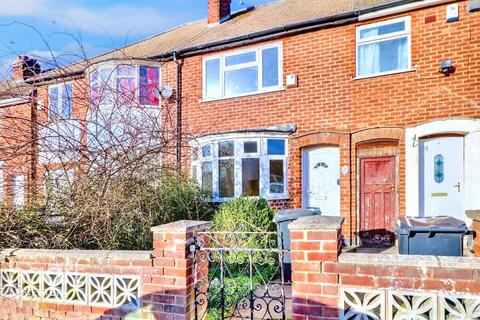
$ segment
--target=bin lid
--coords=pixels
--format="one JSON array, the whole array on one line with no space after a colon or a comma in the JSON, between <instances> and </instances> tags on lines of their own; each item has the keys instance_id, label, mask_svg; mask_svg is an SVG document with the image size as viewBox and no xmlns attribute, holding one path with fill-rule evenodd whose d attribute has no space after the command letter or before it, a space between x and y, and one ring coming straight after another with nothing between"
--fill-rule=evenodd
<instances>
[{"instance_id":1,"label":"bin lid","mask_svg":"<svg viewBox=\"0 0 480 320\"><path fill-rule=\"evenodd\" d=\"M407 232L431 232L454 233L463 233L467 232L467 228L465 222L461 220L452 217L446 216L438 216L434 217L409 217L399 218L396 223L395 228L397 232L401 233L402 231Z\"/></svg>"},{"instance_id":2,"label":"bin lid","mask_svg":"<svg viewBox=\"0 0 480 320\"><path fill-rule=\"evenodd\" d=\"M310 208L306 209L304 208L302 209L291 209L279 210L275 215L273 219L274 223L280 223L286 221L290 221L295 220L301 217L317 215L321 214L319 210L314 208Z\"/></svg>"}]
</instances>

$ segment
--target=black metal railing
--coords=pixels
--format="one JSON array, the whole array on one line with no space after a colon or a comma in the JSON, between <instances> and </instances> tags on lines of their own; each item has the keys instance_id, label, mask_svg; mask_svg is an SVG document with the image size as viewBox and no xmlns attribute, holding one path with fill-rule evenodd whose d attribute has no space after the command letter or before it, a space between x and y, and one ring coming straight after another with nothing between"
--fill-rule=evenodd
<instances>
[{"instance_id":1,"label":"black metal railing","mask_svg":"<svg viewBox=\"0 0 480 320\"><path fill-rule=\"evenodd\" d=\"M283 259L286 251L281 244L283 242L276 232L204 232L195 234L195 243L190 250L194 252L195 302L195 320L240 319L289 319L291 300L291 293L290 284L285 282Z\"/></svg>"}]
</instances>

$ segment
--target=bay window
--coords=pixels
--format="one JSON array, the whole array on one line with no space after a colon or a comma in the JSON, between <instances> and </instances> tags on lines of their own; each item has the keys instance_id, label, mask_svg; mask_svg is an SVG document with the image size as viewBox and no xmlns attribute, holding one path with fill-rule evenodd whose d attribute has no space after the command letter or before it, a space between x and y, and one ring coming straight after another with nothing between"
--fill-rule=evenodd
<instances>
[{"instance_id":1,"label":"bay window","mask_svg":"<svg viewBox=\"0 0 480 320\"><path fill-rule=\"evenodd\" d=\"M286 178L287 172L287 142L285 137L277 137L269 135L248 134L230 137L226 139L221 137L203 138L199 142L198 154L193 157L193 165L192 172L199 182L202 188L211 192L214 201L222 201L236 197L245 196L263 197L269 199L281 199L287 196Z\"/></svg>"},{"instance_id":2,"label":"bay window","mask_svg":"<svg viewBox=\"0 0 480 320\"><path fill-rule=\"evenodd\" d=\"M203 73L203 98L207 100L232 97L278 90L282 88L282 47L280 43L275 43L259 47L239 50L219 55L204 58Z\"/></svg>"},{"instance_id":3,"label":"bay window","mask_svg":"<svg viewBox=\"0 0 480 320\"><path fill-rule=\"evenodd\" d=\"M73 87L72 83L61 83L63 84L52 85L48 87L48 94L49 116L49 120L66 119L70 119L72 115L72 107Z\"/></svg>"},{"instance_id":4,"label":"bay window","mask_svg":"<svg viewBox=\"0 0 480 320\"><path fill-rule=\"evenodd\" d=\"M111 105L116 104L120 106L159 106L159 98L155 96L154 92L160 83L160 69L157 67L119 64L117 65L101 65L90 71L90 79L91 105L95 107L102 105Z\"/></svg>"},{"instance_id":5,"label":"bay window","mask_svg":"<svg viewBox=\"0 0 480 320\"><path fill-rule=\"evenodd\" d=\"M365 77L407 71L411 69L411 21L410 17L403 17L397 19L389 20L363 26L357 28L356 35L357 49L357 77Z\"/></svg>"}]
</instances>

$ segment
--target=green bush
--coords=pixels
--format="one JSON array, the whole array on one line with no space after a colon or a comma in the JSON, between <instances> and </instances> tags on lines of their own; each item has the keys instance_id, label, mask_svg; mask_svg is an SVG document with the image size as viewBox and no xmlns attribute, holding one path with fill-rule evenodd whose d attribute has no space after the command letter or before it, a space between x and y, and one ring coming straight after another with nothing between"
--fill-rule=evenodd
<instances>
[{"instance_id":1,"label":"green bush","mask_svg":"<svg viewBox=\"0 0 480 320\"><path fill-rule=\"evenodd\" d=\"M238 198L233 200L223 203L215 214L212 221L212 231L246 232L269 232L276 231L276 225L272 220L274 215L274 211L269 206L267 201L262 198Z\"/></svg>"},{"instance_id":2,"label":"green bush","mask_svg":"<svg viewBox=\"0 0 480 320\"><path fill-rule=\"evenodd\" d=\"M68 188L50 198L47 205L27 208L20 210L9 208L0 208L0 246L5 247L30 247L64 249L142 250L152 249L152 237L150 227L183 219L206 220L211 218L213 211L208 201L210 195L201 190L194 181L174 171L162 170L161 175L158 170L153 172L140 171L133 175L99 176L101 177L88 176L78 179Z\"/></svg>"},{"instance_id":3,"label":"green bush","mask_svg":"<svg viewBox=\"0 0 480 320\"><path fill-rule=\"evenodd\" d=\"M52 242L56 242L59 238L58 233L59 231L54 224L48 223L51 216L45 214L43 208L35 207L26 207L17 211L11 207L0 205L0 248L49 248Z\"/></svg>"},{"instance_id":4,"label":"green bush","mask_svg":"<svg viewBox=\"0 0 480 320\"><path fill-rule=\"evenodd\" d=\"M235 304L248 297L250 279L249 272L249 251L251 252L253 265L252 282L255 290L266 285L272 280L279 276L279 254L271 250L277 247L276 225L273 221L274 212L269 206L265 199L247 198L240 198L223 203L215 214L212 220L210 246L221 248L227 248L224 252L224 280L229 292L225 293L225 305L227 313L234 312ZM211 255L209 274L210 283L217 284L221 276L220 259L220 254L216 252ZM208 319L217 319L221 311L218 301L219 295L210 302L208 313ZM218 291L214 285L208 290ZM266 249L261 251L248 249Z\"/></svg>"},{"instance_id":5,"label":"green bush","mask_svg":"<svg viewBox=\"0 0 480 320\"><path fill-rule=\"evenodd\" d=\"M223 203L213 217L211 229L218 245L219 243L224 247L233 248L237 247L266 249L272 246L276 240L276 236L270 232L276 232L276 225L273 221L274 212L269 206L267 201L262 198L239 198Z\"/></svg>"}]
</instances>

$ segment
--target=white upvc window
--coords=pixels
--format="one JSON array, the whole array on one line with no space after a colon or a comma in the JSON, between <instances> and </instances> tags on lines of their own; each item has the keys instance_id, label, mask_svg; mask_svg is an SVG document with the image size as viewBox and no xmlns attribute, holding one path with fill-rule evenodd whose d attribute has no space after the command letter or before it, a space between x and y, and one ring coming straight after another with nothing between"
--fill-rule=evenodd
<instances>
[{"instance_id":1,"label":"white upvc window","mask_svg":"<svg viewBox=\"0 0 480 320\"><path fill-rule=\"evenodd\" d=\"M25 200L25 178L23 174L19 174L12 177L12 197L13 205L14 207L19 208L23 207Z\"/></svg>"},{"instance_id":2,"label":"white upvc window","mask_svg":"<svg viewBox=\"0 0 480 320\"><path fill-rule=\"evenodd\" d=\"M287 198L287 140L285 136L246 134L248 135L230 135L219 137L202 139L197 149L198 154L193 157L193 167L192 171L202 188L211 192L214 201L223 201L238 197L263 197L270 200Z\"/></svg>"},{"instance_id":3,"label":"white upvc window","mask_svg":"<svg viewBox=\"0 0 480 320\"><path fill-rule=\"evenodd\" d=\"M49 110L49 119L53 121L61 119L71 119L72 115L73 83L69 82L53 85L48 86Z\"/></svg>"},{"instance_id":4,"label":"white upvc window","mask_svg":"<svg viewBox=\"0 0 480 320\"><path fill-rule=\"evenodd\" d=\"M274 91L282 89L283 73L282 43L273 43L266 45L257 47L238 50L218 55L205 57L203 61L203 100L209 100L220 99Z\"/></svg>"},{"instance_id":5,"label":"white upvc window","mask_svg":"<svg viewBox=\"0 0 480 320\"><path fill-rule=\"evenodd\" d=\"M91 105L98 108L100 105L135 106L159 106L159 98L155 93L155 89L159 87L161 80L161 71L159 67L151 66L123 64L105 64L94 67L90 71L90 81Z\"/></svg>"},{"instance_id":6,"label":"white upvc window","mask_svg":"<svg viewBox=\"0 0 480 320\"><path fill-rule=\"evenodd\" d=\"M58 169L54 170L45 172L45 187L48 195L55 195L60 192L61 192L70 187L73 182L74 178L75 171L72 169L64 170L66 169Z\"/></svg>"},{"instance_id":7,"label":"white upvc window","mask_svg":"<svg viewBox=\"0 0 480 320\"><path fill-rule=\"evenodd\" d=\"M367 77L402 72L411 70L411 18L409 16L399 18L361 26L356 29L356 74L357 78Z\"/></svg>"}]
</instances>

